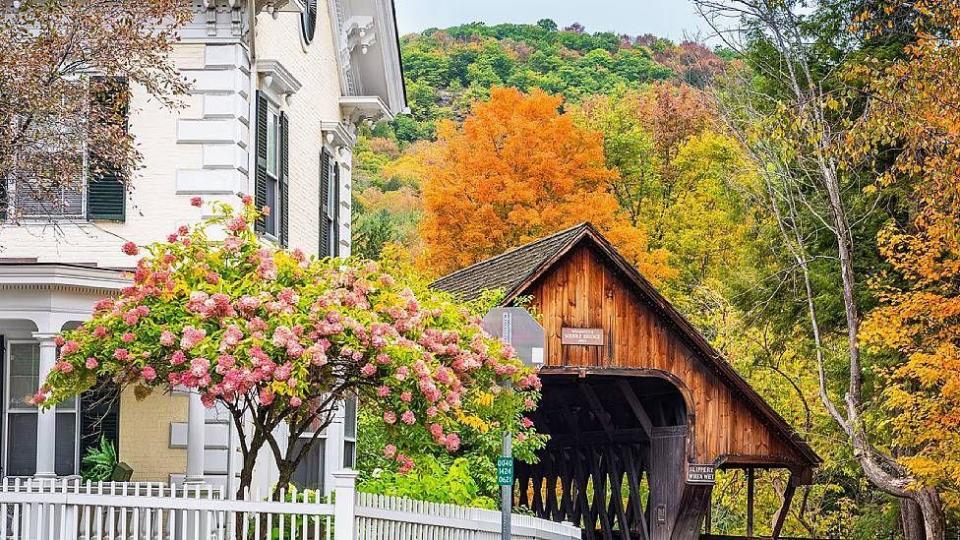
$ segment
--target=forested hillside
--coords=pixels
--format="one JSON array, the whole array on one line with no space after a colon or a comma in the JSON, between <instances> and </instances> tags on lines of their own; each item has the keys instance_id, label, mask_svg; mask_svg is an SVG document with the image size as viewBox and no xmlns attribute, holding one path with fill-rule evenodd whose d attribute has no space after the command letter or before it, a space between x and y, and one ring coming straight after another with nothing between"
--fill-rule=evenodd
<instances>
[{"instance_id":1,"label":"forested hillside","mask_svg":"<svg viewBox=\"0 0 960 540\"><path fill-rule=\"evenodd\" d=\"M461 121L469 112L472 103L488 99L492 87L507 86L526 91L535 88L565 97L571 106L599 95L613 95L663 82L701 88L722 70L724 61L710 50L696 43L677 44L654 36L623 36L608 32L590 33L576 24L562 30L550 19L534 25L507 24L491 26L476 23L404 36L401 44L411 113L379 127L368 137L363 137L356 150L357 170L354 176L357 208L354 237L356 253L376 258L384 241L398 241L418 251L422 248L417 230L421 211L421 178L412 172L411 155L419 142L435 139L438 120Z\"/></svg>"}]
</instances>

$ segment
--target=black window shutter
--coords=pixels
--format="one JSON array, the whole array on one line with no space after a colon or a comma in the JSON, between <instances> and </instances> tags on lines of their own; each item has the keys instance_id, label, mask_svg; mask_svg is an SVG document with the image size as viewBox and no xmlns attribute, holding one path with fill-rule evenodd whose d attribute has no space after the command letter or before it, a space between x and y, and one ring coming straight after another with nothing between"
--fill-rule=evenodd
<instances>
[{"instance_id":1,"label":"black window shutter","mask_svg":"<svg viewBox=\"0 0 960 540\"><path fill-rule=\"evenodd\" d=\"M96 219L125 221L126 186L120 169L116 164L107 162L95 154L90 154L90 175L87 190L87 219ZM123 129L126 130L129 105L127 82L124 78L96 76L91 78L90 85L91 107L103 112L100 117L109 122L123 122Z\"/></svg>"},{"instance_id":2,"label":"black window shutter","mask_svg":"<svg viewBox=\"0 0 960 540\"><path fill-rule=\"evenodd\" d=\"M330 184L330 155L323 149L320 156L320 194L319 192L320 203L319 207L320 229L319 246L318 255L321 257L326 257L331 255L330 248L328 205L328 201Z\"/></svg>"},{"instance_id":3,"label":"black window shutter","mask_svg":"<svg viewBox=\"0 0 960 540\"><path fill-rule=\"evenodd\" d=\"M257 209L261 210L267 203L267 173L266 169L267 149L267 128L268 100L262 92L257 91L256 98L256 161L254 197ZM255 230L259 233L266 233L266 219L262 216L255 222Z\"/></svg>"},{"instance_id":4,"label":"black window shutter","mask_svg":"<svg viewBox=\"0 0 960 540\"><path fill-rule=\"evenodd\" d=\"M333 238L332 257L338 257L340 248L340 164L334 163L333 194L334 192L333 202L334 206L333 215L331 219L333 227Z\"/></svg>"},{"instance_id":5,"label":"black window shutter","mask_svg":"<svg viewBox=\"0 0 960 540\"><path fill-rule=\"evenodd\" d=\"M281 113L280 118L280 217L280 243L284 246L288 246L289 212L289 148L288 125L288 118L285 113Z\"/></svg>"},{"instance_id":6,"label":"black window shutter","mask_svg":"<svg viewBox=\"0 0 960 540\"><path fill-rule=\"evenodd\" d=\"M119 410L120 402L119 387L107 378L100 381L92 388L83 393L80 397L80 455L84 456L90 448L99 446L101 437L111 442L119 455Z\"/></svg>"},{"instance_id":7,"label":"black window shutter","mask_svg":"<svg viewBox=\"0 0 960 540\"><path fill-rule=\"evenodd\" d=\"M0 221L5 220L7 216L7 182L5 178L0 178Z\"/></svg>"}]
</instances>

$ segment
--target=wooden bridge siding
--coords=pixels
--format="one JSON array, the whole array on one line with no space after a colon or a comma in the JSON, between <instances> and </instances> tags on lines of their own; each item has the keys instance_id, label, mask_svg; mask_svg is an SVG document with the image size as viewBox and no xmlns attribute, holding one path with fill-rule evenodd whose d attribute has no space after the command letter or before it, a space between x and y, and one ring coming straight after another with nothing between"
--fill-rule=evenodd
<instances>
[{"instance_id":1,"label":"wooden bridge siding","mask_svg":"<svg viewBox=\"0 0 960 540\"><path fill-rule=\"evenodd\" d=\"M711 462L720 456L737 455L780 458L789 461L800 461L793 449L777 440L745 401L740 399L695 357L691 351L668 326L668 322L640 301L614 272L605 266L589 248L581 247L573 250L548 273L520 294L533 296L532 306L541 314L547 338L545 356L547 366L623 367L660 369L676 375L691 392L695 407L695 460L702 463ZM605 346L561 346L560 335L564 327L604 328Z\"/></svg>"}]
</instances>

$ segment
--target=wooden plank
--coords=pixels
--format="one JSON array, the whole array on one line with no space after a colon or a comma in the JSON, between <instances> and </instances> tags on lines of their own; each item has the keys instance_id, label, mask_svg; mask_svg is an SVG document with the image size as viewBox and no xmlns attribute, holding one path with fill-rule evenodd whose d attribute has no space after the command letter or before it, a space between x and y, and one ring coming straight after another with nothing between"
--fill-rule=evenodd
<instances>
[{"instance_id":1,"label":"wooden plank","mask_svg":"<svg viewBox=\"0 0 960 540\"><path fill-rule=\"evenodd\" d=\"M796 475L791 473L783 496L783 500L774 520L771 536L774 539L778 539L783 527L787 516L797 487L799 483Z\"/></svg>"},{"instance_id":2,"label":"wooden plank","mask_svg":"<svg viewBox=\"0 0 960 540\"><path fill-rule=\"evenodd\" d=\"M752 537L754 532L754 506L755 484L755 479L754 468L751 467L746 469L747 483L747 511L746 522L747 536Z\"/></svg>"},{"instance_id":3,"label":"wooden plank","mask_svg":"<svg viewBox=\"0 0 960 540\"><path fill-rule=\"evenodd\" d=\"M617 385L635 416L642 426L648 437L652 435L653 425L651 420L629 382L624 379L618 379Z\"/></svg>"},{"instance_id":4,"label":"wooden plank","mask_svg":"<svg viewBox=\"0 0 960 540\"><path fill-rule=\"evenodd\" d=\"M593 413L601 424L610 441L614 440L615 430L611 422L609 413L607 413L595 392L589 383L582 382L578 385Z\"/></svg>"}]
</instances>

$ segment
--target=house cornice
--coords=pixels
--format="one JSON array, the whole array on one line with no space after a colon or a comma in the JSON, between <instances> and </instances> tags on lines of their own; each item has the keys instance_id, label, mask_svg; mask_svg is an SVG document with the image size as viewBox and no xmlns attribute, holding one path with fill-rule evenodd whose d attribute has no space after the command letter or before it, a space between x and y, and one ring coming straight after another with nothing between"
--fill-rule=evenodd
<instances>
[{"instance_id":1,"label":"house cornice","mask_svg":"<svg viewBox=\"0 0 960 540\"><path fill-rule=\"evenodd\" d=\"M0 290L52 290L89 293L93 292L101 294L110 295L131 284L131 280L126 270L102 268L81 265L61 263L2 263L0 267Z\"/></svg>"}]
</instances>

